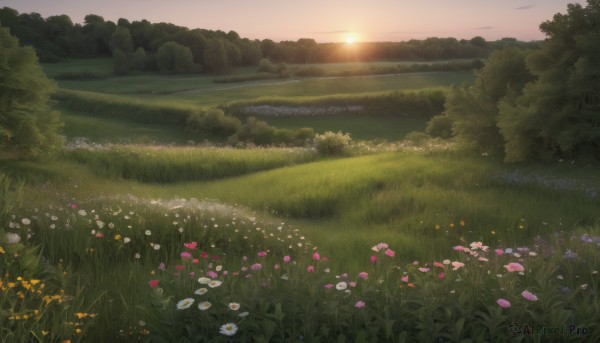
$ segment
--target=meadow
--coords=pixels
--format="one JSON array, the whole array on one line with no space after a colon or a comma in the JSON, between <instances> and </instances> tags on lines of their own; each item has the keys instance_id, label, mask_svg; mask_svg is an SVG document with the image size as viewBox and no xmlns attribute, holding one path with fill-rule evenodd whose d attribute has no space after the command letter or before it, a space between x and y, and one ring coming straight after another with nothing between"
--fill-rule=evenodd
<instances>
[{"instance_id":1,"label":"meadow","mask_svg":"<svg viewBox=\"0 0 600 343\"><path fill-rule=\"evenodd\" d=\"M72 144L58 156L43 163L4 159L0 169L0 269L0 336L3 342L153 341L208 342L383 342L441 341L445 342L594 341L600 339L599 267L600 223L598 208L600 181L597 165L576 161L557 161L550 164L504 164L495 158L461 150L455 143L433 139L400 141L409 131L423 131L426 116L343 113L325 116L282 116L267 118L278 127L351 132L355 142L340 156L322 156L312 147L225 147L222 141L195 145L210 137L183 131L176 116L187 111L251 103L311 106L324 100L369 97L372 93L440 87L473 80L471 73L446 72L339 78L290 79L268 86L265 81L220 85L205 76L134 75L121 78L103 77L86 80L57 80L63 92L84 91L94 99L112 99L114 105L98 102L87 111L74 110L59 95L56 107L62 110L66 133ZM46 65L50 77L96 66L99 74L111 67L103 62L74 61L72 66ZM164 113L171 103L173 115L141 119L133 111ZM133 115L117 114L120 105Z\"/></svg>"}]
</instances>

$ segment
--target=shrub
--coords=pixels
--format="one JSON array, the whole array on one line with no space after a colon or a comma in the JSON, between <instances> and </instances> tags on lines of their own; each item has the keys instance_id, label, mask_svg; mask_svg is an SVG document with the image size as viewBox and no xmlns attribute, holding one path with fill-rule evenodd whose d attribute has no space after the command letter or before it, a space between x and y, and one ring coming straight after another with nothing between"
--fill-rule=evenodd
<instances>
[{"instance_id":1,"label":"shrub","mask_svg":"<svg viewBox=\"0 0 600 343\"><path fill-rule=\"evenodd\" d=\"M275 68L269 60L265 58L262 58L259 63L258 70L258 72L274 73L275 72Z\"/></svg>"},{"instance_id":2,"label":"shrub","mask_svg":"<svg viewBox=\"0 0 600 343\"><path fill-rule=\"evenodd\" d=\"M431 118L427 123L426 130L425 128L426 133L433 137L437 137L445 139L451 138L452 134L452 120L450 117L443 115L438 115Z\"/></svg>"},{"instance_id":3,"label":"shrub","mask_svg":"<svg viewBox=\"0 0 600 343\"><path fill-rule=\"evenodd\" d=\"M412 143L416 145L420 145L421 144L430 138L430 136L425 133L416 131L412 131L405 136L404 140Z\"/></svg>"},{"instance_id":4,"label":"shrub","mask_svg":"<svg viewBox=\"0 0 600 343\"><path fill-rule=\"evenodd\" d=\"M343 134L340 130L336 133L330 132L332 131L328 131L321 135L315 135L315 147L318 152L324 155L338 155L342 154L346 151L350 144L351 138L349 133Z\"/></svg>"}]
</instances>

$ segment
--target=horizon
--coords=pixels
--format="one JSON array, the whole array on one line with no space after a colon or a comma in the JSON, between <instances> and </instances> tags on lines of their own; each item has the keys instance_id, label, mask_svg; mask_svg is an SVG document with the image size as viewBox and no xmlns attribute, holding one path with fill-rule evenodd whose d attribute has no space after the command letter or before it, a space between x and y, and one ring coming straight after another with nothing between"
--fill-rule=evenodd
<instances>
[{"instance_id":1,"label":"horizon","mask_svg":"<svg viewBox=\"0 0 600 343\"><path fill-rule=\"evenodd\" d=\"M153 23L164 22L193 29L221 30L227 32L232 30L238 33L242 38L279 41L296 41L301 38L313 38L319 43L333 43L351 41L358 43L377 42L397 42L431 37L465 39L480 36L489 41L510 37L522 41L544 40L546 36L538 29L541 23L552 18L557 13L566 13L568 3L585 3L585 1L551 0L533 2L512 0L495 3L485 3L475 0L461 0L451 3L440 0L417 4L390 0L378 0L376 6L357 1L332 0L325 3L314 0L300 2L282 3L276 0L264 0L251 3L244 0L227 0L216 3L200 3L190 0L175 0L168 3L153 1L132 0L125 2L109 0L100 3L92 0L62 0L41 2L34 0L5 0L3 6L12 8L21 13L37 12L43 17L65 14L75 23L82 23L86 15L95 14L116 23L119 18L125 18L131 22L145 19ZM305 24L306 18L310 18L310 25Z\"/></svg>"}]
</instances>

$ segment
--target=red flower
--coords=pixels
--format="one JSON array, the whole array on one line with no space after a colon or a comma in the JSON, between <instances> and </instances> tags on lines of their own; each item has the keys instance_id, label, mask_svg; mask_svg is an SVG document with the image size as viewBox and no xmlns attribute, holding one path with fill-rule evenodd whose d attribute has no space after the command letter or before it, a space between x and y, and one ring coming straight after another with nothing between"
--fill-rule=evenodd
<instances>
[{"instance_id":1,"label":"red flower","mask_svg":"<svg viewBox=\"0 0 600 343\"><path fill-rule=\"evenodd\" d=\"M157 288L158 286L159 280L155 279L153 280L151 280L147 283L153 288Z\"/></svg>"}]
</instances>

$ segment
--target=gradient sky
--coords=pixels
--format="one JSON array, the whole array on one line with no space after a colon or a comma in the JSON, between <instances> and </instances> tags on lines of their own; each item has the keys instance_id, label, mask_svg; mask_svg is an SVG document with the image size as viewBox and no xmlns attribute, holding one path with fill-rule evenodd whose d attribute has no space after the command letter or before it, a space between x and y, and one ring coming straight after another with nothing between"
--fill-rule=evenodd
<instances>
[{"instance_id":1,"label":"gradient sky","mask_svg":"<svg viewBox=\"0 0 600 343\"><path fill-rule=\"evenodd\" d=\"M585 0L169 0L3 0L0 6L12 7L22 13L38 12L44 17L67 13L75 23L81 23L85 15L93 13L115 22L121 17L132 21L146 19L152 22L168 22L185 27L227 31L234 30L242 37L251 39L294 40L301 38L313 38L320 42L344 41L350 35L357 41L401 41L431 37L454 37L460 39L481 36L488 40L512 37L525 41L545 39L544 35L539 31L539 24L552 18L555 13L566 13L568 3L586 4Z\"/></svg>"}]
</instances>

